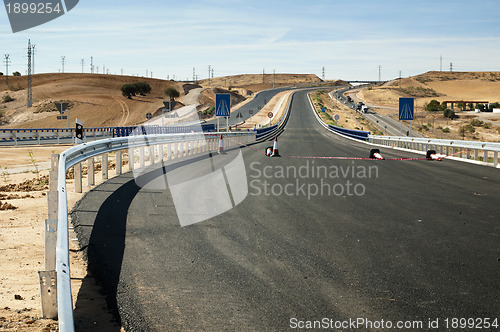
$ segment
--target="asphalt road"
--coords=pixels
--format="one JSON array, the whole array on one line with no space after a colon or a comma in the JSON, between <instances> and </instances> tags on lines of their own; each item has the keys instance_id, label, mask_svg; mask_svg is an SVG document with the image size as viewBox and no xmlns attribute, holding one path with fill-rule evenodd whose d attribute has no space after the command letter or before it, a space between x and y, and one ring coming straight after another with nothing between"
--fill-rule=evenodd
<instances>
[{"instance_id":1,"label":"asphalt road","mask_svg":"<svg viewBox=\"0 0 500 332\"><path fill-rule=\"evenodd\" d=\"M390 161L289 158L285 156L348 157L367 157L370 149L368 145L341 138L320 126L312 113L304 92L297 92L293 98L291 116L284 132L279 139L279 148L282 158L269 158L254 149L263 150L269 142L242 149L250 193L238 206L211 219L186 227L180 227L170 189L138 188L131 173L111 179L88 194L74 209L73 221L82 245L88 247L89 268L108 294L110 302L116 304L126 331L287 331L302 321L328 319L339 321L361 318L379 322L417 321L427 330L429 319L438 321L439 330L446 330L445 319L460 318L500 318L500 205L500 177L497 169L453 161ZM164 172L178 172L180 179L201 174L193 165L208 161L198 157L185 169L174 163L145 175L148 181L162 178ZM211 158L212 170L223 166L237 150ZM421 156L382 148L381 152L386 158ZM370 330L388 330L374 325Z\"/></svg>"},{"instance_id":2,"label":"asphalt road","mask_svg":"<svg viewBox=\"0 0 500 332\"><path fill-rule=\"evenodd\" d=\"M412 129L410 134L410 128L404 124L401 128L401 123L393 119L389 116L377 114L371 107L370 110L366 113L361 114L374 125L382 131L392 136L401 136L401 132L403 132L403 137L408 131L409 135L407 136L418 137L424 137L414 129ZM352 92L350 95L354 102L348 102L343 93L350 89L343 89L333 94L340 102L344 103L349 107L354 108L356 104L361 101ZM397 110L394 111L397 113Z\"/></svg>"},{"instance_id":3,"label":"asphalt road","mask_svg":"<svg viewBox=\"0 0 500 332\"><path fill-rule=\"evenodd\" d=\"M253 100L242 106L237 110L231 113L231 117L229 119L229 125L234 125L242 122L248 119L257 113L264 106L277 94L283 91L291 90L291 87L284 87L282 88L278 88L266 90L260 92L255 96ZM226 119L222 117L220 119L220 126L226 126ZM214 119L212 120L206 122L216 124L218 120ZM241 113L241 117L237 116Z\"/></svg>"}]
</instances>

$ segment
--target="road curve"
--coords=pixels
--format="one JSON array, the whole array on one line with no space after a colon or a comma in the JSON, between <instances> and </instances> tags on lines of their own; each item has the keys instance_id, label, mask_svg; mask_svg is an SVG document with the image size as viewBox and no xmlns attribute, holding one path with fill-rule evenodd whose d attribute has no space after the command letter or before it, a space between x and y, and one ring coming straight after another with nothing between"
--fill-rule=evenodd
<instances>
[{"instance_id":1,"label":"road curve","mask_svg":"<svg viewBox=\"0 0 500 332\"><path fill-rule=\"evenodd\" d=\"M88 246L89 269L106 291L110 302L117 305L122 322L128 331L288 331L295 322L327 318L337 321L364 318L374 321L422 321L425 327L429 319L438 319L442 331L447 318L493 318L499 316L500 262L500 178L496 169L447 160L441 162L419 161L389 161L288 158L284 156L314 156L367 157L370 147L332 134L319 125L310 108L305 92L298 92L293 96L291 115L285 131L279 138L279 148L282 158L269 158L251 148L242 149L249 186L249 195L236 207L210 220L180 228L170 190L137 188L130 173L111 179L86 195L73 210L73 222L82 246ZM385 157L420 157L412 154L380 148ZM164 172L160 169L149 173L150 178L161 177ZM282 169L297 170L297 175L279 173ZM309 195L315 187L324 189L323 194ZM261 143L252 147L263 150L270 143ZM280 188L290 189L278 195ZM221 160L214 156L214 165Z\"/></svg>"}]
</instances>

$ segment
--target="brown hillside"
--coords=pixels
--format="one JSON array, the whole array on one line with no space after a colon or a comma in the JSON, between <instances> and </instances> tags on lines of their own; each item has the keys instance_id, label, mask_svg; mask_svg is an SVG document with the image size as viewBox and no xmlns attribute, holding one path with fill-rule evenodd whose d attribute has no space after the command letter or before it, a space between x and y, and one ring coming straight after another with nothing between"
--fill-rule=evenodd
<instances>
[{"instance_id":1,"label":"brown hillside","mask_svg":"<svg viewBox=\"0 0 500 332\"><path fill-rule=\"evenodd\" d=\"M70 111L70 122L73 126L75 117L81 119L86 127L126 125L133 125L144 121L147 112L154 113L158 108L163 106L162 101L166 99L163 91L168 87L175 87L183 96L184 92L181 84L175 82L141 77L91 74L82 74L69 73L65 74L41 74L33 75L32 83L33 87L33 108L26 108L27 90L27 77L9 77L9 89L5 89L5 77L0 77L0 92L1 96L8 94L13 97L14 101L6 103L0 103L0 110L4 113L3 120L7 122L1 127L6 128L54 128L67 126L67 120L56 120L57 112L37 112L50 103L65 100L74 104ZM122 96L120 89L124 83L146 82L151 86L152 92L146 96L139 96L129 99ZM23 89L18 91L13 90Z\"/></svg>"},{"instance_id":2,"label":"brown hillside","mask_svg":"<svg viewBox=\"0 0 500 332\"><path fill-rule=\"evenodd\" d=\"M313 74L264 74L264 78L262 74L241 74L243 75L238 75L214 78L210 80L206 79L199 82L203 87L211 87L213 86L226 88L233 87L240 88L256 92L266 89L272 88L274 83L275 87L292 85L297 84L312 83L323 82L320 78Z\"/></svg>"}]
</instances>

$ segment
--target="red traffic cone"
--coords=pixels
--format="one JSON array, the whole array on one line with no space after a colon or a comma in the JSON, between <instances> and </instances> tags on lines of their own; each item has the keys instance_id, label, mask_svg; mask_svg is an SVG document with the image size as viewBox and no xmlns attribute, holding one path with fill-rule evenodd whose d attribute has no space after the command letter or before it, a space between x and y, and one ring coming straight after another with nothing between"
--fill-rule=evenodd
<instances>
[{"instance_id":1,"label":"red traffic cone","mask_svg":"<svg viewBox=\"0 0 500 332\"><path fill-rule=\"evenodd\" d=\"M370 154L369 158L381 160L385 160L385 158L380 154L380 150L378 149L372 149L371 151L370 149Z\"/></svg>"},{"instance_id":2,"label":"red traffic cone","mask_svg":"<svg viewBox=\"0 0 500 332\"><path fill-rule=\"evenodd\" d=\"M279 155L278 148L278 142L277 137L276 135L273 146L273 151L271 157L282 157Z\"/></svg>"},{"instance_id":3,"label":"red traffic cone","mask_svg":"<svg viewBox=\"0 0 500 332\"><path fill-rule=\"evenodd\" d=\"M222 133L220 136L218 151L219 154L223 154L224 153L223 138Z\"/></svg>"},{"instance_id":4,"label":"red traffic cone","mask_svg":"<svg viewBox=\"0 0 500 332\"><path fill-rule=\"evenodd\" d=\"M435 150L428 150L426 155L426 159L431 160L441 161L442 159L437 155Z\"/></svg>"}]
</instances>

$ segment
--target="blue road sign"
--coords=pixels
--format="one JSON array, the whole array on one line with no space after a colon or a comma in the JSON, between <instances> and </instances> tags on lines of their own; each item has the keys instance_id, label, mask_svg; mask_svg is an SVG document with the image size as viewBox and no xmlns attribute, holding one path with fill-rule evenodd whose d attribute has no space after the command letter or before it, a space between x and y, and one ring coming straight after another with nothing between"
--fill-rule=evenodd
<instances>
[{"instance_id":1,"label":"blue road sign","mask_svg":"<svg viewBox=\"0 0 500 332\"><path fill-rule=\"evenodd\" d=\"M405 120L405 121L414 119L414 98L399 98L399 120Z\"/></svg>"},{"instance_id":2,"label":"blue road sign","mask_svg":"<svg viewBox=\"0 0 500 332\"><path fill-rule=\"evenodd\" d=\"M230 117L231 101L231 95L229 94L216 94L216 100L215 105L216 103L215 111L215 115L218 116Z\"/></svg>"}]
</instances>

